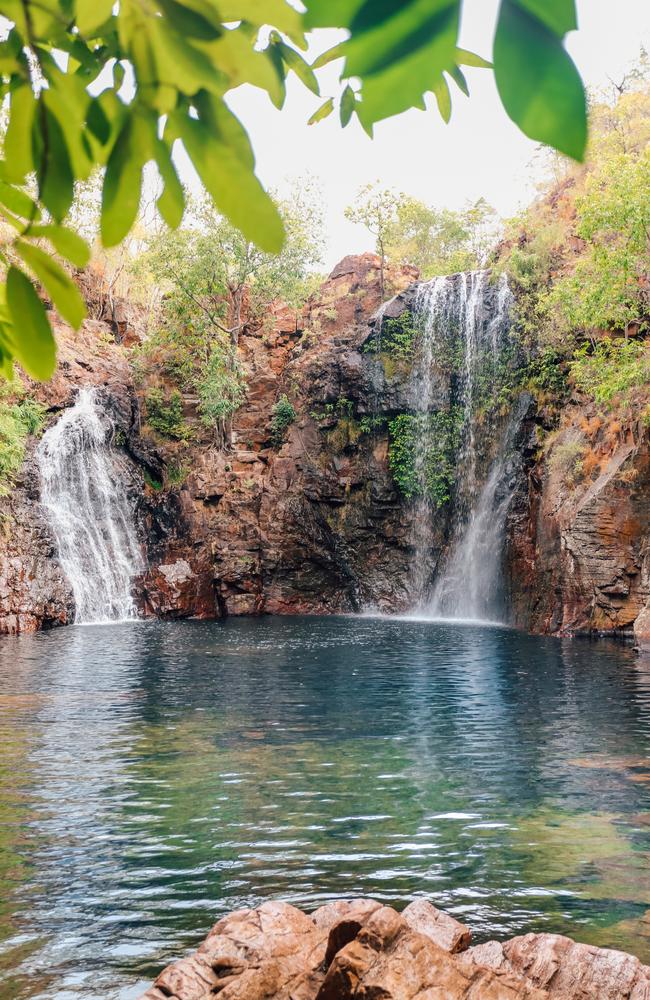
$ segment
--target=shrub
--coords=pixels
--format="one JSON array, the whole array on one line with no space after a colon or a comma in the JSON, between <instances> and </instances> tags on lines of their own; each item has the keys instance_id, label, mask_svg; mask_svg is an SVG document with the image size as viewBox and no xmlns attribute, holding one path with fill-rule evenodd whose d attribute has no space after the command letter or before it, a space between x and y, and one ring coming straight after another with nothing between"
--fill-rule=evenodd
<instances>
[{"instance_id":1,"label":"shrub","mask_svg":"<svg viewBox=\"0 0 650 1000\"><path fill-rule=\"evenodd\" d=\"M549 469L552 475L561 477L570 486L575 485L583 476L583 467L582 463L586 448L580 440L574 438L557 444L550 452L549 461Z\"/></svg>"},{"instance_id":2,"label":"shrub","mask_svg":"<svg viewBox=\"0 0 650 1000\"><path fill-rule=\"evenodd\" d=\"M377 332L364 344L364 351L368 353L380 353L392 359L410 361L414 355L418 332L414 324L412 312L405 310L400 316L391 318L383 318Z\"/></svg>"},{"instance_id":3,"label":"shrub","mask_svg":"<svg viewBox=\"0 0 650 1000\"><path fill-rule=\"evenodd\" d=\"M190 470L188 466L178 463L170 463L167 467L167 480L170 486L179 486L183 484L189 474Z\"/></svg>"},{"instance_id":4,"label":"shrub","mask_svg":"<svg viewBox=\"0 0 650 1000\"><path fill-rule=\"evenodd\" d=\"M221 342L215 342L212 347L209 358L196 384L199 399L198 408L204 426L215 428L225 440L228 422L244 401L246 386L243 370L232 347Z\"/></svg>"},{"instance_id":5,"label":"shrub","mask_svg":"<svg viewBox=\"0 0 650 1000\"><path fill-rule=\"evenodd\" d=\"M284 441L286 430L296 419L296 411L286 394L282 394L274 406L272 412L272 418L270 427L271 435L271 439L274 446L279 448Z\"/></svg>"},{"instance_id":6,"label":"shrub","mask_svg":"<svg viewBox=\"0 0 650 1000\"><path fill-rule=\"evenodd\" d=\"M145 468L143 471L143 478L146 484L152 489L157 492L161 491L163 488L163 483L152 474Z\"/></svg>"},{"instance_id":7,"label":"shrub","mask_svg":"<svg viewBox=\"0 0 650 1000\"><path fill-rule=\"evenodd\" d=\"M181 393L177 390L173 390L167 398L162 388L152 388L147 394L145 399L147 416L147 421L152 428L164 437L180 440L186 440L190 435L190 429L184 420Z\"/></svg>"},{"instance_id":8,"label":"shrub","mask_svg":"<svg viewBox=\"0 0 650 1000\"><path fill-rule=\"evenodd\" d=\"M38 433L43 425L45 410L41 404L30 398L23 398L22 400L11 402L4 399L0 401L0 495L6 495L9 491L10 486L22 466L24 460L26 442L29 435Z\"/></svg>"},{"instance_id":9,"label":"shrub","mask_svg":"<svg viewBox=\"0 0 650 1000\"><path fill-rule=\"evenodd\" d=\"M401 413L389 423L390 444L389 449L389 465L394 479L400 491L407 499L424 498L439 508L449 500L455 476L455 466L454 459L459 442L463 416L460 408L454 407L450 410L426 414Z\"/></svg>"},{"instance_id":10,"label":"shrub","mask_svg":"<svg viewBox=\"0 0 650 1000\"><path fill-rule=\"evenodd\" d=\"M535 357L529 362L523 374L523 380L527 382L532 392L548 393L554 396L562 397L566 393L568 386L566 359L559 351L551 347L546 347Z\"/></svg>"},{"instance_id":11,"label":"shrub","mask_svg":"<svg viewBox=\"0 0 650 1000\"><path fill-rule=\"evenodd\" d=\"M577 387L590 396L598 403L608 403L617 395L623 395L633 388L644 386L650 381L650 354L647 349L645 343L633 340L617 341L608 338L601 341L593 348L589 343L576 353L570 367L571 375Z\"/></svg>"}]
</instances>

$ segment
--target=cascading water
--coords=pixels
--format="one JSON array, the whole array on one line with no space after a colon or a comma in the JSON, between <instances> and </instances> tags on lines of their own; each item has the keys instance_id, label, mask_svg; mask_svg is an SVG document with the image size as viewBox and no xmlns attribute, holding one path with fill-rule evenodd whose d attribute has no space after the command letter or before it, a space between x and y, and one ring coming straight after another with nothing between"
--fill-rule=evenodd
<instances>
[{"instance_id":1,"label":"cascading water","mask_svg":"<svg viewBox=\"0 0 650 1000\"><path fill-rule=\"evenodd\" d=\"M81 389L76 401L44 435L36 453L41 479L41 502L56 541L61 566L72 587L75 603L75 623L89 623L132 619L136 615L131 591L133 578L145 567L124 485L120 481L115 453L109 445L115 429L98 403L96 389Z\"/></svg>"},{"instance_id":2,"label":"cascading water","mask_svg":"<svg viewBox=\"0 0 650 1000\"><path fill-rule=\"evenodd\" d=\"M414 411L425 415L432 410L432 370L442 360L452 371L451 401L459 422L449 541L436 573L435 582L431 590L431 523L435 516L423 478L415 513L414 558L414 588L418 598L418 611L437 617L468 618L493 618L500 613L501 592L500 575L505 520L511 495L505 481L512 450L515 423L512 419L491 429L501 432L498 447L482 484L480 474L485 455L485 426L477 435L477 410L492 387L509 338L511 297L505 277L492 284L489 271L476 271L433 279L418 286L413 308L414 320L420 335L420 346L412 377L411 398ZM415 464L418 475L424 478L429 463L430 435L423 434L416 444Z\"/></svg>"}]
</instances>

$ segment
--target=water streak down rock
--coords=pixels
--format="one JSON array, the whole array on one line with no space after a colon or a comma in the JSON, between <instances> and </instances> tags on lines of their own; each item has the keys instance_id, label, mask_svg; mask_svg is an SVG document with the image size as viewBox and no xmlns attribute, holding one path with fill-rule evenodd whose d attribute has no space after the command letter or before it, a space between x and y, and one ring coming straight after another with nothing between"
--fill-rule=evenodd
<instances>
[{"instance_id":1,"label":"water streak down rock","mask_svg":"<svg viewBox=\"0 0 650 1000\"><path fill-rule=\"evenodd\" d=\"M73 590L75 605L75 622L82 623L123 620L135 617L135 607L131 591L133 578L143 569L143 560L127 495L120 477L116 454L109 448L114 428L98 401L95 389L84 388L79 393L76 401L45 434L37 450L37 460L42 483L41 502L57 544L59 562Z\"/></svg>"}]
</instances>

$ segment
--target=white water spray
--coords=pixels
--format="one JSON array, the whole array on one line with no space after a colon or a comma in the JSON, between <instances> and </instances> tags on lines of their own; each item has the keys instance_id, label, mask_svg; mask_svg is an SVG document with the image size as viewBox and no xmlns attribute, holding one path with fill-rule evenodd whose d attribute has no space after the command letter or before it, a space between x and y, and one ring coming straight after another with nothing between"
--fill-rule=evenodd
<instances>
[{"instance_id":1,"label":"white water spray","mask_svg":"<svg viewBox=\"0 0 650 1000\"><path fill-rule=\"evenodd\" d=\"M116 457L110 446L114 428L98 403L95 389L81 389L76 401L44 435L36 452L42 484L41 501L57 544L59 562L72 587L75 603L75 623L92 623L133 619L137 615L132 596L132 580L145 567L124 485L120 480Z\"/></svg>"}]
</instances>

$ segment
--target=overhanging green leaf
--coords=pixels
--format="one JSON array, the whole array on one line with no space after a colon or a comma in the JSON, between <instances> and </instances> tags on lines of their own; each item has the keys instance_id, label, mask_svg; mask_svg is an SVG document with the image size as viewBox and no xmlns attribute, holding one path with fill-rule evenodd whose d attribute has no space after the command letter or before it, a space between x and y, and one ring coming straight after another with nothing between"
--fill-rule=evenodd
<instances>
[{"instance_id":1,"label":"overhanging green leaf","mask_svg":"<svg viewBox=\"0 0 650 1000\"><path fill-rule=\"evenodd\" d=\"M12 320L11 347L14 355L28 374L40 380L48 379L54 371L56 360L56 346L50 325L43 305L29 279L17 267L11 266L7 278L7 303Z\"/></svg>"},{"instance_id":2,"label":"overhanging green leaf","mask_svg":"<svg viewBox=\"0 0 650 1000\"><path fill-rule=\"evenodd\" d=\"M41 141L37 169L37 174L39 185L39 195L43 203L57 222L62 221L71 206L74 194L74 176L68 150L62 130L57 119L46 107L44 113L46 125L46 133L40 136Z\"/></svg>"},{"instance_id":3,"label":"overhanging green leaf","mask_svg":"<svg viewBox=\"0 0 650 1000\"><path fill-rule=\"evenodd\" d=\"M320 90L318 82L312 68L300 55L297 51L281 41L277 41L276 46L283 60L289 69L293 71L307 88L313 92L316 96L320 96Z\"/></svg>"},{"instance_id":4,"label":"overhanging green leaf","mask_svg":"<svg viewBox=\"0 0 650 1000\"><path fill-rule=\"evenodd\" d=\"M171 152L162 140L158 140L155 145L155 158L164 186L161 194L157 201L157 207L162 217L170 228L175 229L181 224L185 207L185 199L184 192L171 157Z\"/></svg>"},{"instance_id":5,"label":"overhanging green leaf","mask_svg":"<svg viewBox=\"0 0 650 1000\"><path fill-rule=\"evenodd\" d=\"M34 161L32 145L32 131L37 104L30 85L25 84L18 87L11 93L10 104L10 116L4 143L5 175L7 180L19 184L23 183L26 177L34 168Z\"/></svg>"},{"instance_id":6,"label":"overhanging green leaf","mask_svg":"<svg viewBox=\"0 0 650 1000\"><path fill-rule=\"evenodd\" d=\"M284 228L277 208L258 180L249 164L245 163L235 148L218 140L212 130L207 128L198 120L177 112L171 117L174 130L182 139L186 149L204 185L220 211L242 232L245 237L268 253L278 253L284 243Z\"/></svg>"},{"instance_id":7,"label":"overhanging green leaf","mask_svg":"<svg viewBox=\"0 0 650 1000\"><path fill-rule=\"evenodd\" d=\"M587 139L587 120L586 101L583 84L575 66L558 37L540 21L522 8L516 0L502 0L494 47L495 78L501 99L508 114L524 133L534 140L544 142L578 160L583 160Z\"/></svg>"},{"instance_id":8,"label":"overhanging green leaf","mask_svg":"<svg viewBox=\"0 0 650 1000\"><path fill-rule=\"evenodd\" d=\"M220 0L219 9L222 19L226 22L242 20L258 26L265 25L271 25L286 35L303 50L308 47L304 36L303 16L284 0Z\"/></svg>"},{"instance_id":9,"label":"overhanging green leaf","mask_svg":"<svg viewBox=\"0 0 650 1000\"><path fill-rule=\"evenodd\" d=\"M341 97L340 108L340 118L342 126L346 127L350 121L356 107L356 98L354 92L348 84L345 88Z\"/></svg>"},{"instance_id":10,"label":"overhanging green leaf","mask_svg":"<svg viewBox=\"0 0 650 1000\"><path fill-rule=\"evenodd\" d=\"M32 219L37 222L40 218L40 212L35 202L21 189L12 185L7 184L3 181L0 181L0 202L16 215L25 219Z\"/></svg>"},{"instance_id":11,"label":"overhanging green leaf","mask_svg":"<svg viewBox=\"0 0 650 1000\"><path fill-rule=\"evenodd\" d=\"M85 241L72 230L63 226L54 225L31 226L30 235L48 239L59 253L72 264L79 268L85 267L90 260L90 250Z\"/></svg>"},{"instance_id":12,"label":"overhanging green leaf","mask_svg":"<svg viewBox=\"0 0 650 1000\"><path fill-rule=\"evenodd\" d=\"M138 117L128 118L119 135L107 163L102 195L101 234L103 244L108 247L116 245L128 234L137 216L140 203L143 166L148 157L149 147L149 136L144 133Z\"/></svg>"},{"instance_id":13,"label":"overhanging green leaf","mask_svg":"<svg viewBox=\"0 0 650 1000\"><path fill-rule=\"evenodd\" d=\"M492 67L492 63L473 52L457 47L455 55L455 62L459 65L471 67L491 69Z\"/></svg>"},{"instance_id":14,"label":"overhanging green leaf","mask_svg":"<svg viewBox=\"0 0 650 1000\"><path fill-rule=\"evenodd\" d=\"M71 278L50 255L37 246L28 243L23 240L18 240L15 245L17 252L35 275L49 295L53 304L64 319L74 328L78 329L86 315L86 309L78 288Z\"/></svg>"},{"instance_id":15,"label":"overhanging green leaf","mask_svg":"<svg viewBox=\"0 0 650 1000\"><path fill-rule=\"evenodd\" d=\"M392 65L399 63L421 50L429 50L431 58L442 59L443 51L445 58L439 65L432 66L432 70L440 70L452 59L456 43L459 15L459 0L411 0L405 4L378 5L384 16L367 19L367 28L360 26L345 45L346 57L345 73L347 77L376 75ZM375 9L367 3L359 14L359 21L364 10Z\"/></svg>"},{"instance_id":16,"label":"overhanging green leaf","mask_svg":"<svg viewBox=\"0 0 650 1000\"><path fill-rule=\"evenodd\" d=\"M114 4L114 0L76 0L76 14L77 26L81 35L87 38L91 38L95 29L100 28L111 15Z\"/></svg>"},{"instance_id":17,"label":"overhanging green leaf","mask_svg":"<svg viewBox=\"0 0 650 1000\"><path fill-rule=\"evenodd\" d=\"M308 125L313 125L328 117L334 111L334 102L333 98L328 98L316 111L308 120Z\"/></svg>"},{"instance_id":18,"label":"overhanging green leaf","mask_svg":"<svg viewBox=\"0 0 650 1000\"><path fill-rule=\"evenodd\" d=\"M526 11L542 23L561 39L565 34L577 28L577 17L575 0L515 0L519 7Z\"/></svg>"},{"instance_id":19,"label":"overhanging green leaf","mask_svg":"<svg viewBox=\"0 0 650 1000\"><path fill-rule=\"evenodd\" d=\"M451 98L448 83L442 74L437 82L434 83L433 90L440 114L444 121L448 123L451 117L452 106L451 105Z\"/></svg>"}]
</instances>

